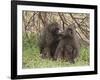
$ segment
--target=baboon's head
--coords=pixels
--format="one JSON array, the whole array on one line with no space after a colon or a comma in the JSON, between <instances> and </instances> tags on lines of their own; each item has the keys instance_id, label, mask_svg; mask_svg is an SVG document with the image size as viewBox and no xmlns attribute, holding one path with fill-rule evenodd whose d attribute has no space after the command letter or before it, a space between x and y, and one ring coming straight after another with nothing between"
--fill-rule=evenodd
<instances>
[{"instance_id":1,"label":"baboon's head","mask_svg":"<svg viewBox=\"0 0 100 80\"><path fill-rule=\"evenodd\" d=\"M75 28L74 24L72 24L68 26L69 27L65 29L64 34L65 37L74 38L75 32Z\"/></svg>"}]
</instances>

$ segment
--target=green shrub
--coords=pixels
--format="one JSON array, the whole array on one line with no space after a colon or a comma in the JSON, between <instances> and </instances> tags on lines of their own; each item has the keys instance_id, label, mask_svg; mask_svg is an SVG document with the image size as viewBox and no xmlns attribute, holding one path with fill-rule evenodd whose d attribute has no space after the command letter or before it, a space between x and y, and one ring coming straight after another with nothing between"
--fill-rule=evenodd
<instances>
[{"instance_id":1,"label":"green shrub","mask_svg":"<svg viewBox=\"0 0 100 80\"><path fill-rule=\"evenodd\" d=\"M80 56L74 61L76 61L75 64L72 64L63 60L59 60L55 61L48 59L42 59L40 56L40 54L38 44L38 40L36 35L34 34L32 34L27 37L27 35L25 34L23 34L23 49L22 64L23 68L41 68L56 67L63 67L78 66L82 66L89 65L89 48L84 46L84 45L81 46L80 51Z\"/></svg>"}]
</instances>

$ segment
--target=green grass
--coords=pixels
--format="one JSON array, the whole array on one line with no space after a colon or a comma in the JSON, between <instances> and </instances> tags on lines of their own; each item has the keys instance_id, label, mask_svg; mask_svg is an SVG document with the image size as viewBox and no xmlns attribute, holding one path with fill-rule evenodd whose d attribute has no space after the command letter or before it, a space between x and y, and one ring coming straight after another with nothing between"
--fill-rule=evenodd
<instances>
[{"instance_id":1,"label":"green grass","mask_svg":"<svg viewBox=\"0 0 100 80\"><path fill-rule=\"evenodd\" d=\"M61 60L54 61L49 59L42 59L40 56L39 48L38 47L36 38L34 39L30 38L29 40L27 39L26 41L26 38L24 38L23 43L23 47L22 62L22 67L25 68L29 68L27 69L32 68L44 68L59 67L63 67L78 66L84 66L89 65L89 48L88 48L83 45L81 46L80 51L80 56L75 60L75 64L72 64L67 61Z\"/></svg>"}]
</instances>

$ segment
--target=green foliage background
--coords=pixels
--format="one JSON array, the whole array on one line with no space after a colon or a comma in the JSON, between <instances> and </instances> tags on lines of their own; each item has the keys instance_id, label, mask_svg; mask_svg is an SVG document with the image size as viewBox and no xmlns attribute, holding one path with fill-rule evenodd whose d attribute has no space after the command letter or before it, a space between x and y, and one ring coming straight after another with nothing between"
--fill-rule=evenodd
<instances>
[{"instance_id":1,"label":"green foliage background","mask_svg":"<svg viewBox=\"0 0 100 80\"><path fill-rule=\"evenodd\" d=\"M84 46L86 45L81 44L80 52L80 56L74 61L76 61L75 64L72 64L63 60L59 60L55 61L48 59L43 59L40 57L40 53L38 45L38 40L39 40L36 34L33 34L33 33L29 35L23 33L23 38L22 36L23 42L23 46L22 61L22 67L25 68L29 68L27 69L32 68L45 68L58 67L62 67L77 66L84 66L89 65L89 47Z\"/></svg>"}]
</instances>

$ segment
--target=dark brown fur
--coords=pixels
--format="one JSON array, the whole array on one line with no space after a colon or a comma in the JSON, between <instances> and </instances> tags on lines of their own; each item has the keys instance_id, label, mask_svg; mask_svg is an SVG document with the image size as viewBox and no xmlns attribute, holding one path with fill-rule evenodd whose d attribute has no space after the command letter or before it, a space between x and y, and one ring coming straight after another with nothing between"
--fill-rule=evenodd
<instances>
[{"instance_id":1,"label":"dark brown fur","mask_svg":"<svg viewBox=\"0 0 100 80\"><path fill-rule=\"evenodd\" d=\"M77 56L78 58L79 52L79 45L78 38L75 31L74 25L70 25L64 32L60 41L55 52L54 59L57 60L58 58L62 59L66 59L67 60L71 63L72 63L76 62L74 60Z\"/></svg>"},{"instance_id":2,"label":"dark brown fur","mask_svg":"<svg viewBox=\"0 0 100 80\"><path fill-rule=\"evenodd\" d=\"M40 37L40 46L39 44L40 48L40 53L42 58L53 58L54 56L55 51L59 41L59 27L58 23L50 23L52 24L47 25L44 29Z\"/></svg>"}]
</instances>

